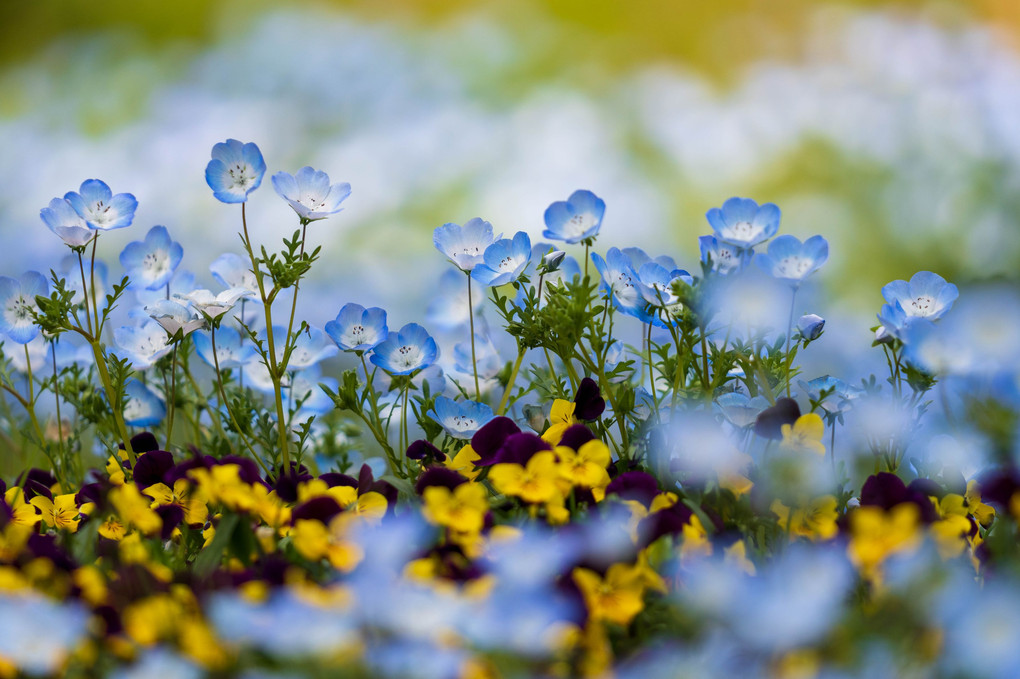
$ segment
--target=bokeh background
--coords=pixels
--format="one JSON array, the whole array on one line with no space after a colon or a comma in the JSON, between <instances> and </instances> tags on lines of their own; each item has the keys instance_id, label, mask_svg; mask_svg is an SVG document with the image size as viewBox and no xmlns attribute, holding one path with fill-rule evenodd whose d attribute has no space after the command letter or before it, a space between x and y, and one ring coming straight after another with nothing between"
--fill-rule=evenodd
<instances>
[{"instance_id":1,"label":"bokeh background","mask_svg":"<svg viewBox=\"0 0 1020 679\"><path fill-rule=\"evenodd\" d=\"M94 176L140 199L134 227L104 236L100 249L113 265L122 245L161 223L186 247L184 265L212 287L207 264L224 251L238 251L239 211L214 200L202 176L213 143L232 137L260 144L271 173L309 164L354 187L343 213L309 227L310 240L324 247L316 283L301 300L304 318L321 327L348 300L391 309L391 328L421 317L425 302L446 264L430 243L435 226L481 216L507 235L521 229L539 237L544 207L581 187L593 190L609 205L598 247L637 245L697 269L697 236L710 231L703 213L734 194L777 203L784 210L781 231L803 237L820 233L830 241L832 256L801 309L848 320L851 339L824 339L834 351L842 341L866 347L884 283L929 268L962 285L1015 280L1020 252L1020 4L1013 0L941 2L819 2L811 0L642 0L624 3L419 0L272 3L259 0L181 0L165 3L8 2L0 30L0 269L9 274L57 265L65 247L42 225L37 212L51 200ZM255 239L271 244L296 229L296 220L266 178L248 206Z\"/></svg>"}]
</instances>

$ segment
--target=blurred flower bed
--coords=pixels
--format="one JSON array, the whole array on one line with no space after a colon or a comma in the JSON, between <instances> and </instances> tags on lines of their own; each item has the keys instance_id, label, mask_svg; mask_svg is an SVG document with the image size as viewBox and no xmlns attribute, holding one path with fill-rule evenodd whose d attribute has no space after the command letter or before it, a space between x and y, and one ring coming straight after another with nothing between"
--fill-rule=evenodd
<instances>
[{"instance_id":1,"label":"blurred flower bed","mask_svg":"<svg viewBox=\"0 0 1020 679\"><path fill-rule=\"evenodd\" d=\"M237 232L241 246L212 260L216 290L198 288L175 230L157 225L138 235L136 197L92 178L42 206L41 222L69 248L50 272L0 277L4 459L0 463L0 676L485 677L1015 677L1020 671L1020 470L1017 465L1020 299L1012 288L959 287L930 270L885 285L868 342L888 370L855 383L805 371L803 359L826 331L824 297L811 292L830 255L825 233L802 240L782 232L780 207L736 196L707 211L698 256L684 269L669 255L601 245L607 201L583 188L554 201L541 213L543 243L520 231L505 237L480 217L434 228L432 257L450 267L421 313L459 338L449 370L439 367L444 345L416 320L393 328L387 311L329 295L331 321L315 328L297 314L299 298L315 286L312 269L333 267L317 243L348 205L353 187L311 167L271 175L272 189L296 222L268 242L249 233L249 206L268 167L257 145L230 139L214 146L204 175L220 228ZM122 228L135 236L108 265L110 235ZM410 289L424 286L415 273L381 262Z\"/></svg>"}]
</instances>

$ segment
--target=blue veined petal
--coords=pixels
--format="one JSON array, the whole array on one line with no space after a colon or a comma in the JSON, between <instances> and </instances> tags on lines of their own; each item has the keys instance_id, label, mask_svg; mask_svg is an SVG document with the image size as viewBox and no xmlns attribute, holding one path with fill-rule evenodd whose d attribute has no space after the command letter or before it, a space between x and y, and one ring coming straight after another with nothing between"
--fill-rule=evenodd
<instances>
[{"instance_id":1,"label":"blue veined petal","mask_svg":"<svg viewBox=\"0 0 1020 679\"><path fill-rule=\"evenodd\" d=\"M753 223L759 209L758 205L753 199L736 197L732 197L725 202L722 207L722 214L727 224L731 225L740 222L744 222Z\"/></svg>"},{"instance_id":2,"label":"blue veined petal","mask_svg":"<svg viewBox=\"0 0 1020 679\"><path fill-rule=\"evenodd\" d=\"M771 238L778 230L781 219L781 211L775 204L767 203L759 207L752 222L756 226L760 227L766 236L766 238Z\"/></svg>"},{"instance_id":3,"label":"blue veined petal","mask_svg":"<svg viewBox=\"0 0 1020 679\"><path fill-rule=\"evenodd\" d=\"M112 191L106 183L100 180L94 179L88 179L81 184L79 191L81 199L87 204L93 204L101 201L107 204L113 197Z\"/></svg>"},{"instance_id":4,"label":"blue veined petal","mask_svg":"<svg viewBox=\"0 0 1020 679\"><path fill-rule=\"evenodd\" d=\"M285 172L278 172L272 176L271 180L275 190L282 197L287 200L296 199L299 193L298 184L295 177Z\"/></svg>"}]
</instances>

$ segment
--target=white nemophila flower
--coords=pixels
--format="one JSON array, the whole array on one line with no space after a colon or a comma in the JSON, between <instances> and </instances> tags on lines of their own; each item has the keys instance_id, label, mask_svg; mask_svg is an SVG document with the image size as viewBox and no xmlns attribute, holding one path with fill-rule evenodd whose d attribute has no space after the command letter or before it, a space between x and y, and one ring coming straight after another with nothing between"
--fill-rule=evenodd
<instances>
[{"instance_id":1,"label":"white nemophila flower","mask_svg":"<svg viewBox=\"0 0 1020 679\"><path fill-rule=\"evenodd\" d=\"M226 290L214 295L209 289L197 289L179 297L184 301L190 302L191 306L198 311L214 319L229 311L241 298L251 296L253 292L247 288L239 287Z\"/></svg>"},{"instance_id":2,"label":"white nemophila flower","mask_svg":"<svg viewBox=\"0 0 1020 679\"><path fill-rule=\"evenodd\" d=\"M170 335L174 337L179 331L186 335L199 328L204 326L205 320L192 312L186 307L172 300L159 300L153 304L145 307L145 311Z\"/></svg>"},{"instance_id":3,"label":"white nemophila flower","mask_svg":"<svg viewBox=\"0 0 1020 679\"><path fill-rule=\"evenodd\" d=\"M466 222L463 226L453 223L448 223L436 228L433 237L435 247L452 261L457 267L466 272L471 272L475 267L484 263L484 254L487 248L502 236L493 234L493 226L488 222L476 217Z\"/></svg>"},{"instance_id":4,"label":"white nemophila flower","mask_svg":"<svg viewBox=\"0 0 1020 679\"><path fill-rule=\"evenodd\" d=\"M260 186L266 167L263 156L255 143L243 143L233 138L214 145L211 154L211 159L207 166L205 173L207 183L214 192L214 197L225 203L246 203L249 194Z\"/></svg>"},{"instance_id":5,"label":"white nemophila flower","mask_svg":"<svg viewBox=\"0 0 1020 679\"><path fill-rule=\"evenodd\" d=\"M253 345L249 342L244 342L239 331L231 327L223 326L216 331L215 360L213 354L211 333L198 331L192 337L196 352L201 359L211 367L216 367L217 361L221 369L242 366L257 358L257 353Z\"/></svg>"}]
</instances>

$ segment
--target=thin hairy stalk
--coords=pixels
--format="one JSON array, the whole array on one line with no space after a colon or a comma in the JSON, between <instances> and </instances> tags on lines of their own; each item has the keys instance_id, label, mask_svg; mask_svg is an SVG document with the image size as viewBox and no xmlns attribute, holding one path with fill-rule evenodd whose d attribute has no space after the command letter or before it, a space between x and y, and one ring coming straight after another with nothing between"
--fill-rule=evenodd
<instances>
[{"instance_id":1,"label":"thin hairy stalk","mask_svg":"<svg viewBox=\"0 0 1020 679\"><path fill-rule=\"evenodd\" d=\"M85 307L85 314L87 322L87 327L89 335L93 335L92 319L89 304L89 287L87 283L83 264L82 249L77 250L82 285L82 290Z\"/></svg>"},{"instance_id":2,"label":"thin hairy stalk","mask_svg":"<svg viewBox=\"0 0 1020 679\"><path fill-rule=\"evenodd\" d=\"M56 339L50 341L51 347L51 355L53 371L53 390L55 403L58 437L58 451L62 459L65 455L64 446L64 440L61 413L61 406L58 388L58 378L56 352Z\"/></svg>"},{"instance_id":3,"label":"thin hairy stalk","mask_svg":"<svg viewBox=\"0 0 1020 679\"><path fill-rule=\"evenodd\" d=\"M290 466L289 443L281 391L280 369L277 363L271 311L271 303L265 291L263 276L252 248L246 222L246 203L241 203L241 208L243 235L242 241L251 262L263 305L266 326L268 349L268 368L274 387L274 395L277 415L279 447L284 471L288 470Z\"/></svg>"},{"instance_id":4,"label":"thin hairy stalk","mask_svg":"<svg viewBox=\"0 0 1020 679\"><path fill-rule=\"evenodd\" d=\"M293 288L294 288L285 344L285 350L290 347L291 339L293 332L299 287L299 281L295 281ZM302 229L299 258L303 258L305 250L306 232L309 221L301 219ZM281 366L281 370L285 370L289 361L289 355L288 360Z\"/></svg>"},{"instance_id":5,"label":"thin hairy stalk","mask_svg":"<svg viewBox=\"0 0 1020 679\"><path fill-rule=\"evenodd\" d=\"M167 393L168 417L166 440L166 450L170 450L170 446L172 438L172 432L174 424L176 393L176 377L177 355L178 343L175 343L172 350L171 371L171 382L169 390Z\"/></svg>"},{"instance_id":6,"label":"thin hairy stalk","mask_svg":"<svg viewBox=\"0 0 1020 679\"><path fill-rule=\"evenodd\" d=\"M517 357L512 369L508 382L496 413L496 415L503 415L507 406L511 392L519 372L526 351L523 347L519 349Z\"/></svg>"},{"instance_id":7,"label":"thin hairy stalk","mask_svg":"<svg viewBox=\"0 0 1020 679\"><path fill-rule=\"evenodd\" d=\"M476 357L475 338L473 316L472 285L470 272L467 272L468 276L468 295L469 317L469 326L471 337L471 348L473 373L476 398L481 398L478 375Z\"/></svg>"}]
</instances>

